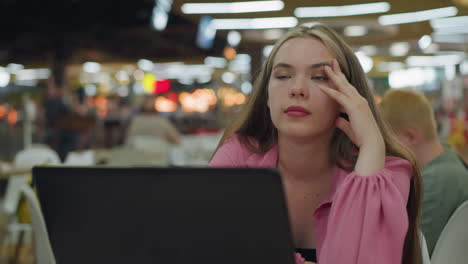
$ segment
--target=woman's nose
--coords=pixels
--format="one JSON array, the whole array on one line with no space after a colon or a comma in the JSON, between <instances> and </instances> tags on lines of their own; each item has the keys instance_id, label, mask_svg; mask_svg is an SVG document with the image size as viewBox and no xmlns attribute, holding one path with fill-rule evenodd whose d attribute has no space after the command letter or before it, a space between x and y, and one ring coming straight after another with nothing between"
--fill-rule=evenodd
<instances>
[{"instance_id":1,"label":"woman's nose","mask_svg":"<svg viewBox=\"0 0 468 264\"><path fill-rule=\"evenodd\" d=\"M300 79L297 79L292 85L289 90L289 97L305 98L308 96L308 92L307 85L304 80Z\"/></svg>"}]
</instances>

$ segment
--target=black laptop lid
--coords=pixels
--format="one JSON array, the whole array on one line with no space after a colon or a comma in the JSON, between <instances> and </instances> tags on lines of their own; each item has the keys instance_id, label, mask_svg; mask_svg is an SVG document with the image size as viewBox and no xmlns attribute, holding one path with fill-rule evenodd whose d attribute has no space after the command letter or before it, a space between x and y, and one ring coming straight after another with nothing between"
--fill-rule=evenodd
<instances>
[{"instance_id":1,"label":"black laptop lid","mask_svg":"<svg viewBox=\"0 0 468 264\"><path fill-rule=\"evenodd\" d=\"M32 170L53 250L58 264L107 263L150 263L179 264L198 263L202 264L251 263L285 264L294 263L292 243L289 228L288 216L280 177L274 170L262 169L159 168L89 168L37 167Z\"/></svg>"}]
</instances>

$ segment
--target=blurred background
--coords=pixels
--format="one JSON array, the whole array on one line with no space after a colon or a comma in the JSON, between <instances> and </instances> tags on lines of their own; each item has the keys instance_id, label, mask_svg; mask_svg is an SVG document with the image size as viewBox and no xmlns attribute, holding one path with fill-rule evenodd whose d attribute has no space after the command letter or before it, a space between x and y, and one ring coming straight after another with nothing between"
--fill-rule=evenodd
<instances>
[{"instance_id":1,"label":"blurred background","mask_svg":"<svg viewBox=\"0 0 468 264\"><path fill-rule=\"evenodd\" d=\"M354 49L376 93L376 102L388 88L411 88L424 92L430 100L437 117L440 137L454 147L464 159L468 160L467 134L468 80L468 61L466 57L468 34L468 0L396 0L381 2L366 0L274 0L233 2L208 0L50 0L46 1L0 0L0 164L4 187L8 178L18 166L15 162L19 153L28 148L51 149L59 156L57 162L72 165L132 166L137 165L176 166L205 166L214 150L226 125L237 115L252 91L252 83L264 59L270 52L275 41L290 28L302 24L325 23L343 35Z\"/></svg>"},{"instance_id":2,"label":"blurred background","mask_svg":"<svg viewBox=\"0 0 468 264\"><path fill-rule=\"evenodd\" d=\"M138 144L140 137L130 134L143 129L131 127L136 117L150 112L160 120L165 118L173 128L168 133L177 135L172 139L164 133L157 135L170 145L160 164L185 165L206 163L224 127L238 112L249 96L256 73L275 42L287 29L302 24L325 23L343 35L356 51L374 89L380 95L390 88L412 88L423 91L431 99L439 121L441 137L449 140L460 152L464 151L467 135L465 131L465 89L468 85L468 64L465 58L468 34L468 0L423 0L376 2L368 1L306 0L284 1L243 1L135 0L131 1L91 0L46 1L0 0L0 160L11 162L18 151L32 145L47 145L57 151L63 163L71 153L93 150L92 159L98 164L111 164L109 150L141 145L149 149L148 144ZM206 143L195 144L203 135Z\"/></svg>"}]
</instances>

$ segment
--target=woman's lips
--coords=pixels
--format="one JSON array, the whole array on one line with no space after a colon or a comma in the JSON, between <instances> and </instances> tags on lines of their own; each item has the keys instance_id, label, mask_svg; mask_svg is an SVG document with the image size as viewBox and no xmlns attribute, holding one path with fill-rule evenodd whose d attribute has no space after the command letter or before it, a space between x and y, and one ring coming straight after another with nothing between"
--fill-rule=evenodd
<instances>
[{"instance_id":1,"label":"woman's lips","mask_svg":"<svg viewBox=\"0 0 468 264\"><path fill-rule=\"evenodd\" d=\"M289 116L292 117L303 117L309 115L310 113L308 110L300 106L291 106L287 108L286 109L284 112L285 113Z\"/></svg>"}]
</instances>

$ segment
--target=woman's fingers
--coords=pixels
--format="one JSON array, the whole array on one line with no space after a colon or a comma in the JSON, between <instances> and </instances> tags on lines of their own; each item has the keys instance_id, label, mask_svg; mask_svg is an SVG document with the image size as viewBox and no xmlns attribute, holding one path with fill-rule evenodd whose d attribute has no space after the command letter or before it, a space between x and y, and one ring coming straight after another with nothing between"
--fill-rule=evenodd
<instances>
[{"instance_id":1,"label":"woman's fingers","mask_svg":"<svg viewBox=\"0 0 468 264\"><path fill-rule=\"evenodd\" d=\"M333 59L331 67L327 66L324 67L325 72L330 79L337 88L339 90L345 94L350 96L358 94L357 90L351 85L344 74L342 73L338 63L336 59Z\"/></svg>"},{"instance_id":2,"label":"woman's fingers","mask_svg":"<svg viewBox=\"0 0 468 264\"><path fill-rule=\"evenodd\" d=\"M339 91L323 85L320 85L319 88L328 95L336 101L342 106L346 109L347 108L346 106L349 100L347 96L341 92Z\"/></svg>"}]
</instances>

